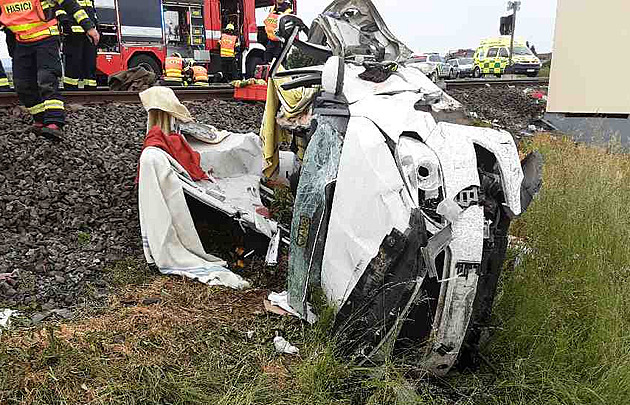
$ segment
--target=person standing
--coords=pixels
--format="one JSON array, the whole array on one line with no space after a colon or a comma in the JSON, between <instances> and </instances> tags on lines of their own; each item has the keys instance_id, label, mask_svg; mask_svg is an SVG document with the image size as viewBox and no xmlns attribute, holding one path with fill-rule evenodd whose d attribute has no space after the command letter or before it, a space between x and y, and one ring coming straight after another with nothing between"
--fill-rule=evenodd
<instances>
[{"instance_id":1,"label":"person standing","mask_svg":"<svg viewBox=\"0 0 630 405\"><path fill-rule=\"evenodd\" d=\"M229 23L226 27L219 42L220 46L220 54L222 62L222 71L227 81L232 81L235 77L235 65L236 49L239 45L238 41L238 37L234 34L235 28L233 24Z\"/></svg>"},{"instance_id":2,"label":"person standing","mask_svg":"<svg viewBox=\"0 0 630 405\"><path fill-rule=\"evenodd\" d=\"M52 139L60 140L62 136L62 129L65 123L65 106L58 88L62 69L59 48L59 35L58 22L55 17L54 6L60 6L79 23L96 46L100 37L88 15L79 5L76 0L27 0L19 3L14 0L0 0L0 23L14 33L16 41L13 62L14 85L20 100L28 109L34 120L33 131Z\"/></svg>"},{"instance_id":3,"label":"person standing","mask_svg":"<svg viewBox=\"0 0 630 405\"><path fill-rule=\"evenodd\" d=\"M282 49L282 43L276 33L278 28L278 21L281 15L291 14L293 11L292 6L289 0L276 0L276 3L266 20L264 21L265 29L268 39L264 56L264 60L266 64L270 64L274 58L278 58L280 56Z\"/></svg>"},{"instance_id":4,"label":"person standing","mask_svg":"<svg viewBox=\"0 0 630 405\"><path fill-rule=\"evenodd\" d=\"M96 90L97 86L96 75L96 61L98 48L92 41L90 37L86 36L84 28L76 22L74 18L69 17L68 13L62 8L57 8L56 15L62 27L64 35L63 52L65 56L65 62L64 89L69 90L78 90L82 82L84 90ZM98 22L93 0L77 0L77 2L86 12L90 20L97 26Z\"/></svg>"}]
</instances>

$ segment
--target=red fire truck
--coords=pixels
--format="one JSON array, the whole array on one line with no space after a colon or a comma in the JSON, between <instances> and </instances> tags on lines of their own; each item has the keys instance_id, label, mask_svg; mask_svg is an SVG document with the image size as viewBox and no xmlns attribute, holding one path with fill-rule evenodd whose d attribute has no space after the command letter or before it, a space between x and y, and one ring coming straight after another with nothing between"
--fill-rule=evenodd
<instances>
[{"instance_id":1,"label":"red fire truck","mask_svg":"<svg viewBox=\"0 0 630 405\"><path fill-rule=\"evenodd\" d=\"M266 9L274 5L274 0L95 0L102 35L97 62L99 75L106 76L138 66L154 71L158 76L162 74L165 58L176 51L186 58L193 58L198 63L207 65L211 73L219 72L221 68L219 41L224 27L229 23L233 23L240 38L240 52L237 56L241 73L248 77L252 76L257 65L262 64L265 45L268 40L262 23ZM257 25L256 13L262 26ZM297 1L293 0L294 10Z\"/></svg>"}]
</instances>

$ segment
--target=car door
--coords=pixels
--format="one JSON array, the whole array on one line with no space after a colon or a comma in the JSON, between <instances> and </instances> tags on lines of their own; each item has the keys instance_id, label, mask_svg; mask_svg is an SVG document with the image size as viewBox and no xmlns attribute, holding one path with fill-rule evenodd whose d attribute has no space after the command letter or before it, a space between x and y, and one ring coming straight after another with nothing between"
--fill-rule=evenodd
<instances>
[{"instance_id":1,"label":"car door","mask_svg":"<svg viewBox=\"0 0 630 405\"><path fill-rule=\"evenodd\" d=\"M486 59L483 61L482 65L481 70L483 74L493 74L495 67L498 62L498 54L499 48L493 47L488 50Z\"/></svg>"}]
</instances>

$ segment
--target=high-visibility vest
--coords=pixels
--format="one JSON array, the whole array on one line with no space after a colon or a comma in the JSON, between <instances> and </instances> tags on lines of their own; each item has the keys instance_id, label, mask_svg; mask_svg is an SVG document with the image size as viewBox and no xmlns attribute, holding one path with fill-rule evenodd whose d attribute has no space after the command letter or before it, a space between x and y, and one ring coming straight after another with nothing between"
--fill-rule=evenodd
<instances>
[{"instance_id":1,"label":"high-visibility vest","mask_svg":"<svg viewBox=\"0 0 630 405\"><path fill-rule=\"evenodd\" d=\"M223 34L220 41L221 49L221 57L235 57L235 49L238 38L239 37L227 34Z\"/></svg>"},{"instance_id":2,"label":"high-visibility vest","mask_svg":"<svg viewBox=\"0 0 630 405\"><path fill-rule=\"evenodd\" d=\"M183 66L183 59L178 57L167 57L165 61L165 76L171 78L177 78L181 79L183 76L182 72Z\"/></svg>"},{"instance_id":3,"label":"high-visibility vest","mask_svg":"<svg viewBox=\"0 0 630 405\"><path fill-rule=\"evenodd\" d=\"M13 0L0 0L0 24L10 29L15 35L18 42L26 43L38 41L59 34L56 17L48 21L44 11L52 7L47 1L42 4L42 0L23 0L19 1Z\"/></svg>"},{"instance_id":4,"label":"high-visibility vest","mask_svg":"<svg viewBox=\"0 0 630 405\"><path fill-rule=\"evenodd\" d=\"M280 41L276 34L278 27L278 21L280 16L272 12L264 21L265 29L268 39L272 41Z\"/></svg>"},{"instance_id":5,"label":"high-visibility vest","mask_svg":"<svg viewBox=\"0 0 630 405\"><path fill-rule=\"evenodd\" d=\"M207 83L209 81L207 69L201 66L194 66L192 67L193 73L193 79L194 83L201 82L205 82Z\"/></svg>"}]
</instances>

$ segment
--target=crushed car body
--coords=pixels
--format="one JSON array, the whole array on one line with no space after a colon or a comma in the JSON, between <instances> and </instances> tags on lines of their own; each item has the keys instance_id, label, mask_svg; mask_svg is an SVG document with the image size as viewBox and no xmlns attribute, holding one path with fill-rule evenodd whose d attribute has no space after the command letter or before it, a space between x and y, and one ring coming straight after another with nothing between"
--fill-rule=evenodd
<instances>
[{"instance_id":1,"label":"crushed car body","mask_svg":"<svg viewBox=\"0 0 630 405\"><path fill-rule=\"evenodd\" d=\"M308 41L302 41L296 34L305 30L300 20L291 16L280 19L280 33L287 47L296 46L321 64L288 71L279 70L280 59L272 70L274 79L279 79L278 96L301 85L322 90L313 96L311 131L302 135L305 148L292 221L288 288L290 304L305 317L312 294L321 289L337 311L335 329L345 353L359 363L378 362L398 352L415 359L418 364L438 375L447 373L459 358L465 341L470 348L478 344L478 329L490 320L488 314L505 254L510 221L525 210L531 199L540 186L540 156L529 157L531 175L529 193L523 191L524 176L515 142L508 132L462 125L461 105L429 80L416 65L407 62L412 53L388 29L370 0L338 0L329 5L308 30Z\"/></svg>"}]
</instances>

